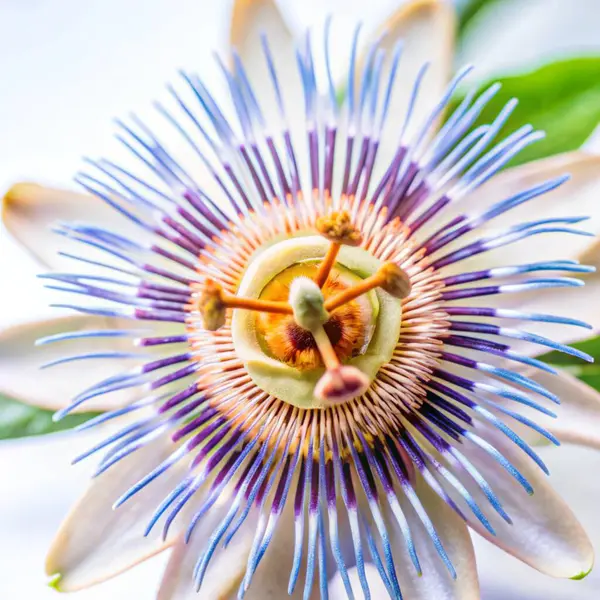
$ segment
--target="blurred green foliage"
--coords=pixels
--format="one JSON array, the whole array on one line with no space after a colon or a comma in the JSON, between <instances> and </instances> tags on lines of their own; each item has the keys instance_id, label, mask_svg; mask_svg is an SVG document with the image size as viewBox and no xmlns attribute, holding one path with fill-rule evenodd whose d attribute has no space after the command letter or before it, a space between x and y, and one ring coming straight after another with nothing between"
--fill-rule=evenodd
<instances>
[{"instance_id":1,"label":"blurred green foliage","mask_svg":"<svg viewBox=\"0 0 600 600\"><path fill-rule=\"evenodd\" d=\"M473 127L491 122L509 99L518 98L519 104L508 120L497 139L498 142L522 125L529 124L546 132L546 138L527 147L510 162L512 166L554 154L579 148L594 130L600 121L600 56L557 61L527 73L492 79L481 87L484 88L496 81L502 83L502 88L487 105ZM459 104L464 96L458 95L453 101L448 114Z\"/></svg>"},{"instance_id":2,"label":"blurred green foliage","mask_svg":"<svg viewBox=\"0 0 600 600\"><path fill-rule=\"evenodd\" d=\"M30 436L38 435L71 429L93 417L95 413L83 413L68 416L56 423L52 419L52 411L30 406L4 396L0 396L0 440Z\"/></svg>"},{"instance_id":3,"label":"blurred green foliage","mask_svg":"<svg viewBox=\"0 0 600 600\"><path fill-rule=\"evenodd\" d=\"M491 5L497 3L501 0L465 0L457 2L458 13L459 19L458 23L459 33L459 39L473 22L482 10L487 8Z\"/></svg>"},{"instance_id":4,"label":"blurred green foliage","mask_svg":"<svg viewBox=\"0 0 600 600\"><path fill-rule=\"evenodd\" d=\"M519 98L519 105L505 126L498 139L500 140L512 131L527 123L546 132L546 138L524 150L508 166L512 166L554 154L579 148L600 123L600 57L582 57L553 62L530 72L492 79L483 88L496 81L502 82L502 88L483 112L474 127L492 120L511 97ZM595 389L600 390L600 336L571 345L593 356L595 363L591 364L575 357L552 351L539 358L547 362L570 372ZM459 41L469 27L473 26L481 12L502 0L468 0L459 3ZM453 101L454 108L464 96L458 95Z\"/></svg>"},{"instance_id":5,"label":"blurred green foliage","mask_svg":"<svg viewBox=\"0 0 600 600\"><path fill-rule=\"evenodd\" d=\"M569 372L597 390L600 390L600 337L594 337L581 342L571 344L571 346L576 348L590 355L594 358L595 363L589 363L579 358L554 351L543 355L539 358L552 365Z\"/></svg>"},{"instance_id":6,"label":"blurred green foliage","mask_svg":"<svg viewBox=\"0 0 600 600\"><path fill-rule=\"evenodd\" d=\"M541 358L547 362L557 366L580 368L591 367L595 368L597 367L577 357L553 351L543 355ZM582 351L592 356L597 360L600 360L600 337L595 337L581 342L570 344L572 347ZM600 365L596 368L600 369Z\"/></svg>"}]
</instances>

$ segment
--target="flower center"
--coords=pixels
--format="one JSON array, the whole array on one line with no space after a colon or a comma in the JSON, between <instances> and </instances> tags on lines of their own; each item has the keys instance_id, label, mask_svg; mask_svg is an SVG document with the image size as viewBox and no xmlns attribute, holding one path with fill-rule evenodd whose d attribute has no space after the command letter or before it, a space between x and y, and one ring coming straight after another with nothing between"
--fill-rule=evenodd
<instances>
[{"instance_id":1,"label":"flower center","mask_svg":"<svg viewBox=\"0 0 600 600\"><path fill-rule=\"evenodd\" d=\"M305 371L324 367L323 359L311 332L297 323L293 315L259 312L256 316L256 330L263 349L271 356L297 369ZM377 296L374 292L370 292L350 301L331 312L322 325L340 362L344 363L365 352L373 334L378 306ZM292 284L300 276L315 281L319 268L319 263L314 261L292 265L274 277L261 292L260 299L270 301L288 301ZM338 265L331 270L327 280L321 289L322 295L325 301L361 282L360 278L344 267Z\"/></svg>"},{"instance_id":2,"label":"flower center","mask_svg":"<svg viewBox=\"0 0 600 600\"><path fill-rule=\"evenodd\" d=\"M367 391L380 368L391 359L399 337L402 310L400 300L410 293L410 283L406 274L396 263L381 261L359 246L363 237L350 223L347 213L334 213L316 220L316 228L322 236L295 237L264 247L251 258L234 295L225 293L219 285L207 279L201 288L196 301L206 329L215 330L226 324L226 309L232 308L231 335L236 354L257 387L273 397L300 408L324 408L354 399Z\"/></svg>"}]
</instances>

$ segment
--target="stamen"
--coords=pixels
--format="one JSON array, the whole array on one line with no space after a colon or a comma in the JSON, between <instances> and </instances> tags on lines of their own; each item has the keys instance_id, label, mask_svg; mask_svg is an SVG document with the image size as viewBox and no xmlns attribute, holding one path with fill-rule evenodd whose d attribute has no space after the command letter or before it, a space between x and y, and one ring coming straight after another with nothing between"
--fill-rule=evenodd
<instances>
[{"instance_id":1,"label":"stamen","mask_svg":"<svg viewBox=\"0 0 600 600\"><path fill-rule=\"evenodd\" d=\"M341 246L342 245L336 242L332 242L329 247L323 261L320 265L314 282L321 288L323 288L334 265Z\"/></svg>"},{"instance_id":2,"label":"stamen","mask_svg":"<svg viewBox=\"0 0 600 600\"><path fill-rule=\"evenodd\" d=\"M406 272L393 262L385 262L376 273L354 286L345 290L339 294L326 301L324 307L329 312L333 311L341 306L374 289L380 287L395 298L402 299L408 296L411 290L411 285L410 280Z\"/></svg>"},{"instance_id":3,"label":"stamen","mask_svg":"<svg viewBox=\"0 0 600 600\"><path fill-rule=\"evenodd\" d=\"M328 315L324 308L324 300L323 295L316 283L305 277L298 277L293 282L290 291L290 302L294 310L294 316L297 324L311 332L323 361L327 370L315 387L314 396L327 405L342 403L350 400L364 393L368 388L370 384L369 378L356 367L341 364L333 346L324 327Z\"/></svg>"},{"instance_id":4,"label":"stamen","mask_svg":"<svg viewBox=\"0 0 600 600\"><path fill-rule=\"evenodd\" d=\"M206 330L215 331L222 327L225 323L226 309L223 299L223 291L221 286L212 280L207 279L196 302L196 307L201 314L203 319L203 324Z\"/></svg>"},{"instance_id":5,"label":"stamen","mask_svg":"<svg viewBox=\"0 0 600 600\"><path fill-rule=\"evenodd\" d=\"M323 326L319 325L311 331L318 349L325 365L328 370L334 370L340 368L340 363L332 344Z\"/></svg>"},{"instance_id":6,"label":"stamen","mask_svg":"<svg viewBox=\"0 0 600 600\"><path fill-rule=\"evenodd\" d=\"M228 308L234 308L250 310L260 312L266 312L280 314L292 314L293 310L289 304L285 302L271 301L240 297L232 295L225 295L224 298L225 303Z\"/></svg>"},{"instance_id":7,"label":"stamen","mask_svg":"<svg viewBox=\"0 0 600 600\"><path fill-rule=\"evenodd\" d=\"M196 302L196 308L202 314L204 328L210 331L216 331L225 324L226 308L234 308L243 309L261 312L267 312L281 314L293 314L292 308L287 302L268 301L256 299L240 297L224 293L222 287L217 283L211 279L207 279L201 289L200 294Z\"/></svg>"},{"instance_id":8,"label":"stamen","mask_svg":"<svg viewBox=\"0 0 600 600\"><path fill-rule=\"evenodd\" d=\"M314 281L321 289L326 282L331 270L335 263L336 258L342 245L357 246L362 243L362 235L358 229L351 223L350 216L347 211L342 211L318 218L316 222L316 228L322 236L329 240L331 244L323 261L320 266Z\"/></svg>"},{"instance_id":9,"label":"stamen","mask_svg":"<svg viewBox=\"0 0 600 600\"><path fill-rule=\"evenodd\" d=\"M346 402L363 394L368 388L370 384L368 377L357 368L349 365L341 365L335 369L328 369L318 382L314 391L315 397L324 402L326 405L339 404Z\"/></svg>"}]
</instances>

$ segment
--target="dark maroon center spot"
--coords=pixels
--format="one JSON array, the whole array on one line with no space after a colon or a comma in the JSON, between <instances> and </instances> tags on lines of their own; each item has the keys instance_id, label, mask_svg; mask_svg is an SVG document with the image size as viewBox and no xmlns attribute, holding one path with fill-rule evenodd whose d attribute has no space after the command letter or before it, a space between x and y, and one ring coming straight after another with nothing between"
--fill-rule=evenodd
<instances>
[{"instance_id":1,"label":"dark maroon center spot","mask_svg":"<svg viewBox=\"0 0 600 600\"><path fill-rule=\"evenodd\" d=\"M313 337L311 333L294 323L290 323L287 328L287 334L294 347L297 351L302 352L307 350L316 349L316 345ZM334 348L339 343L342 337L342 325L338 318L332 318L324 324L324 328Z\"/></svg>"}]
</instances>

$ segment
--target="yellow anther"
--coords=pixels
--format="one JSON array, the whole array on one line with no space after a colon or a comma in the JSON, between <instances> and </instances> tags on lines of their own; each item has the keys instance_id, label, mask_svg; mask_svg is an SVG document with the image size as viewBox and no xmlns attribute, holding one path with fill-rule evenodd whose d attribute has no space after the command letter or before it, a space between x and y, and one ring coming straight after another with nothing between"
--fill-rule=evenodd
<instances>
[{"instance_id":1,"label":"yellow anther","mask_svg":"<svg viewBox=\"0 0 600 600\"><path fill-rule=\"evenodd\" d=\"M402 299L408 296L411 290L411 282L406 272L395 263L391 262L385 262L380 268L378 272L382 280L380 287L384 289L389 294L397 298Z\"/></svg>"},{"instance_id":2,"label":"yellow anther","mask_svg":"<svg viewBox=\"0 0 600 600\"><path fill-rule=\"evenodd\" d=\"M283 314L293 314L293 308L286 302L281 302L267 301L256 299L240 297L233 295L225 294L221 286L211 279L207 279L202 287L195 305L202 316L204 328L211 331L216 331L225 324L226 308L243 309L261 312L265 312Z\"/></svg>"},{"instance_id":3,"label":"yellow anther","mask_svg":"<svg viewBox=\"0 0 600 600\"><path fill-rule=\"evenodd\" d=\"M225 324L226 316L226 306L223 300L223 291L221 286L211 279L207 279L198 297L196 305L198 310L202 316L204 328L210 331L216 331Z\"/></svg>"},{"instance_id":4,"label":"yellow anther","mask_svg":"<svg viewBox=\"0 0 600 600\"><path fill-rule=\"evenodd\" d=\"M331 242L331 244L323 261L318 270L315 281L319 287L323 287L335 263L336 258L342 245L357 246L362 243L362 235L358 229L353 225L347 212L333 212L330 215L319 217L316 222L316 227L320 234Z\"/></svg>"},{"instance_id":5,"label":"yellow anther","mask_svg":"<svg viewBox=\"0 0 600 600\"><path fill-rule=\"evenodd\" d=\"M380 287L393 296L400 299L407 297L410 293L411 289L410 279L404 270L394 263L390 262L385 262L376 273L354 286L329 299L325 303L325 310L331 312L343 305L370 291L375 288Z\"/></svg>"},{"instance_id":6,"label":"yellow anther","mask_svg":"<svg viewBox=\"0 0 600 600\"><path fill-rule=\"evenodd\" d=\"M340 212L335 212L325 216L319 217L316 222L316 228L321 235L330 241L342 245L357 246L362 243L362 234L352 223L348 212L344 211Z\"/></svg>"},{"instance_id":7,"label":"yellow anther","mask_svg":"<svg viewBox=\"0 0 600 600\"><path fill-rule=\"evenodd\" d=\"M347 365L342 365L334 369L328 369L325 374L321 377L315 388L314 393L316 397L326 405L339 404L343 403L363 394L368 388L370 384L368 377L355 367Z\"/></svg>"}]
</instances>

